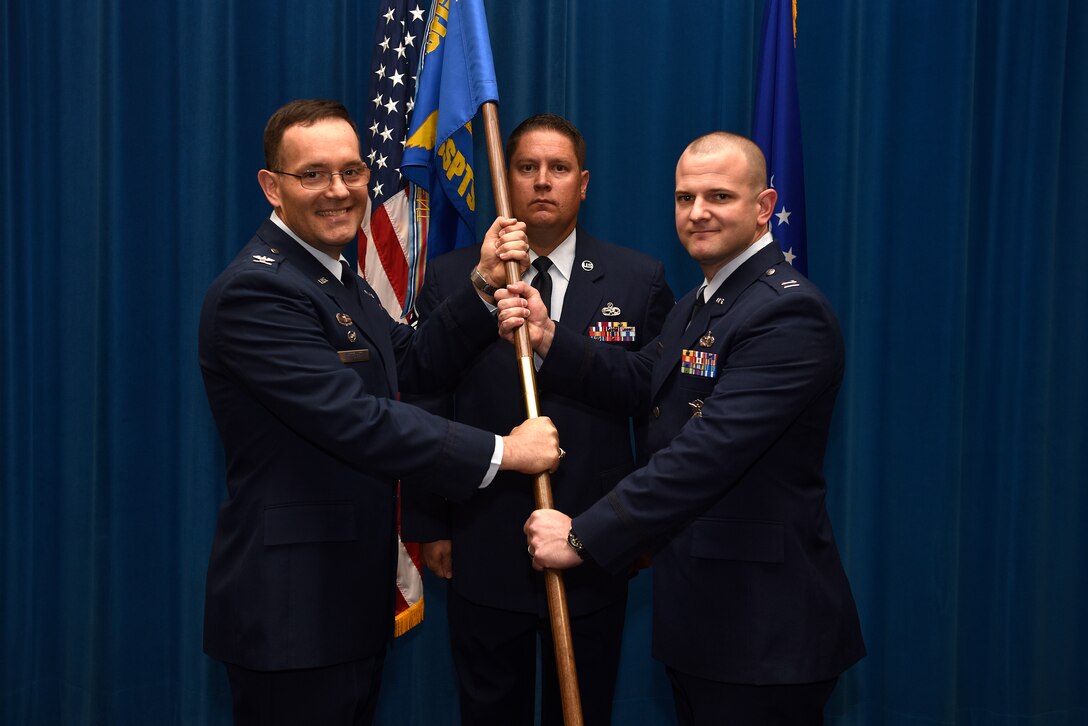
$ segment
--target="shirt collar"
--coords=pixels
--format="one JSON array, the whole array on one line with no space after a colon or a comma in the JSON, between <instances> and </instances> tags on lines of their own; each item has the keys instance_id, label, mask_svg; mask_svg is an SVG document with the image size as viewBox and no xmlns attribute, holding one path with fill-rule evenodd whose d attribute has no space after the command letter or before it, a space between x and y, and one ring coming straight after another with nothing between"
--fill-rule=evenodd
<instances>
[{"instance_id":1,"label":"shirt collar","mask_svg":"<svg viewBox=\"0 0 1088 726\"><path fill-rule=\"evenodd\" d=\"M328 270L336 280L341 281L342 270L341 261L346 261L346 259L342 254L338 260L334 260L326 254L315 248L304 241L288 227L274 210L270 217L271 221L297 242Z\"/></svg>"},{"instance_id":2,"label":"shirt collar","mask_svg":"<svg viewBox=\"0 0 1088 726\"><path fill-rule=\"evenodd\" d=\"M576 228L547 255L553 266L549 272L559 272L565 280L570 280L576 249ZM539 256L529 249L530 264Z\"/></svg>"},{"instance_id":3,"label":"shirt collar","mask_svg":"<svg viewBox=\"0 0 1088 726\"><path fill-rule=\"evenodd\" d=\"M704 285L707 291L704 295L704 301L708 301L713 293L720 287L723 282L745 262L773 241L772 236L769 229L764 235L719 270L711 280L704 280Z\"/></svg>"}]
</instances>

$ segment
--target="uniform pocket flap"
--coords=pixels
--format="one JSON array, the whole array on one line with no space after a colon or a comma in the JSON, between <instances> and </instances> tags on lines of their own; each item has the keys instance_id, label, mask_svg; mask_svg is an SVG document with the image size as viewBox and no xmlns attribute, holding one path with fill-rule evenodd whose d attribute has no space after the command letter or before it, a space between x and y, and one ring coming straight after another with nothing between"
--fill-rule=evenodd
<instances>
[{"instance_id":1,"label":"uniform pocket flap","mask_svg":"<svg viewBox=\"0 0 1088 726\"><path fill-rule=\"evenodd\" d=\"M312 542L327 542L350 541L357 539L356 520L354 505L350 503L327 503L323 504L305 504L279 505L266 508L264 514L264 545L279 545Z\"/></svg>"}]
</instances>

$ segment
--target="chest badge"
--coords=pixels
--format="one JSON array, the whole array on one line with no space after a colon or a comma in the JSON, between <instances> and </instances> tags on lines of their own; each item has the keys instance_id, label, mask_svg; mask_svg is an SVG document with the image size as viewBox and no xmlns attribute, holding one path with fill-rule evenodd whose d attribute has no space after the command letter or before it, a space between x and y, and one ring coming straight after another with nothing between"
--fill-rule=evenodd
<instances>
[{"instance_id":1,"label":"chest badge","mask_svg":"<svg viewBox=\"0 0 1088 726\"><path fill-rule=\"evenodd\" d=\"M337 322L344 326L349 326L353 324L352 318L346 313L341 312L336 314L336 318Z\"/></svg>"},{"instance_id":2,"label":"chest badge","mask_svg":"<svg viewBox=\"0 0 1088 726\"><path fill-rule=\"evenodd\" d=\"M602 314L606 316L617 316L621 314L621 310L619 307L615 306L613 302L609 300L609 302L606 306L602 308Z\"/></svg>"},{"instance_id":3,"label":"chest badge","mask_svg":"<svg viewBox=\"0 0 1088 726\"><path fill-rule=\"evenodd\" d=\"M689 406L692 410L692 418L702 418L702 409L704 403L702 399L696 399L688 403Z\"/></svg>"},{"instance_id":4,"label":"chest badge","mask_svg":"<svg viewBox=\"0 0 1088 726\"><path fill-rule=\"evenodd\" d=\"M588 259L582 261L581 264L582 269L588 272L594 270L594 263Z\"/></svg>"},{"instance_id":5,"label":"chest badge","mask_svg":"<svg viewBox=\"0 0 1088 726\"><path fill-rule=\"evenodd\" d=\"M701 377L712 378L716 377L716 370L717 354L704 351L700 351L684 349L681 354L681 373Z\"/></svg>"},{"instance_id":6,"label":"chest badge","mask_svg":"<svg viewBox=\"0 0 1088 726\"><path fill-rule=\"evenodd\" d=\"M712 332L708 331L699 339L700 346L705 348L709 348L713 346L715 342L715 338L712 333Z\"/></svg>"},{"instance_id":7,"label":"chest badge","mask_svg":"<svg viewBox=\"0 0 1088 726\"><path fill-rule=\"evenodd\" d=\"M607 342L636 342L636 326L630 324L622 321L602 321L592 324L587 332L590 339Z\"/></svg>"}]
</instances>

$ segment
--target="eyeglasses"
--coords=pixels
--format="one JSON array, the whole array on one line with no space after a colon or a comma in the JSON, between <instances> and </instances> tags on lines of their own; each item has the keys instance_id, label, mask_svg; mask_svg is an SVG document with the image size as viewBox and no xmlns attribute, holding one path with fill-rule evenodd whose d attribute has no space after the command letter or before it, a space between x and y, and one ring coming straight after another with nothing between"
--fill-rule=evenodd
<instances>
[{"instance_id":1,"label":"eyeglasses","mask_svg":"<svg viewBox=\"0 0 1088 726\"><path fill-rule=\"evenodd\" d=\"M345 186L352 187L364 186L370 180L370 169L364 165L360 167L352 167L339 172L332 172L320 170L307 170L300 174L279 170L271 170L275 173L288 175L298 178L303 188L314 190L322 190L328 188L332 183L332 179L336 174L340 176Z\"/></svg>"}]
</instances>

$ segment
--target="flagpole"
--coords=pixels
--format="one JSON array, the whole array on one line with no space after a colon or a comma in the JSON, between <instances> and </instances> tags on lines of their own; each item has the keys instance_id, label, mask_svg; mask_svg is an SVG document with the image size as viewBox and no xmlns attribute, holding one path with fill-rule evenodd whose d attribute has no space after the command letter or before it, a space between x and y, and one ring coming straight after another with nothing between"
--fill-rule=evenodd
<instances>
[{"instance_id":1,"label":"flagpole","mask_svg":"<svg viewBox=\"0 0 1088 726\"><path fill-rule=\"evenodd\" d=\"M565 726L582 726L583 721L564 582L560 571L548 568L544 573ZM491 100L482 105L486 139L497 214L504 217L513 217L505 175L505 164L498 119L497 104ZM514 341L527 417L534 418L540 415L532 351L526 326L514 330ZM534 476L535 503L538 509L553 509L554 505L549 474L544 472ZM505 264L507 281L520 280L521 273L516 262L509 261Z\"/></svg>"}]
</instances>

